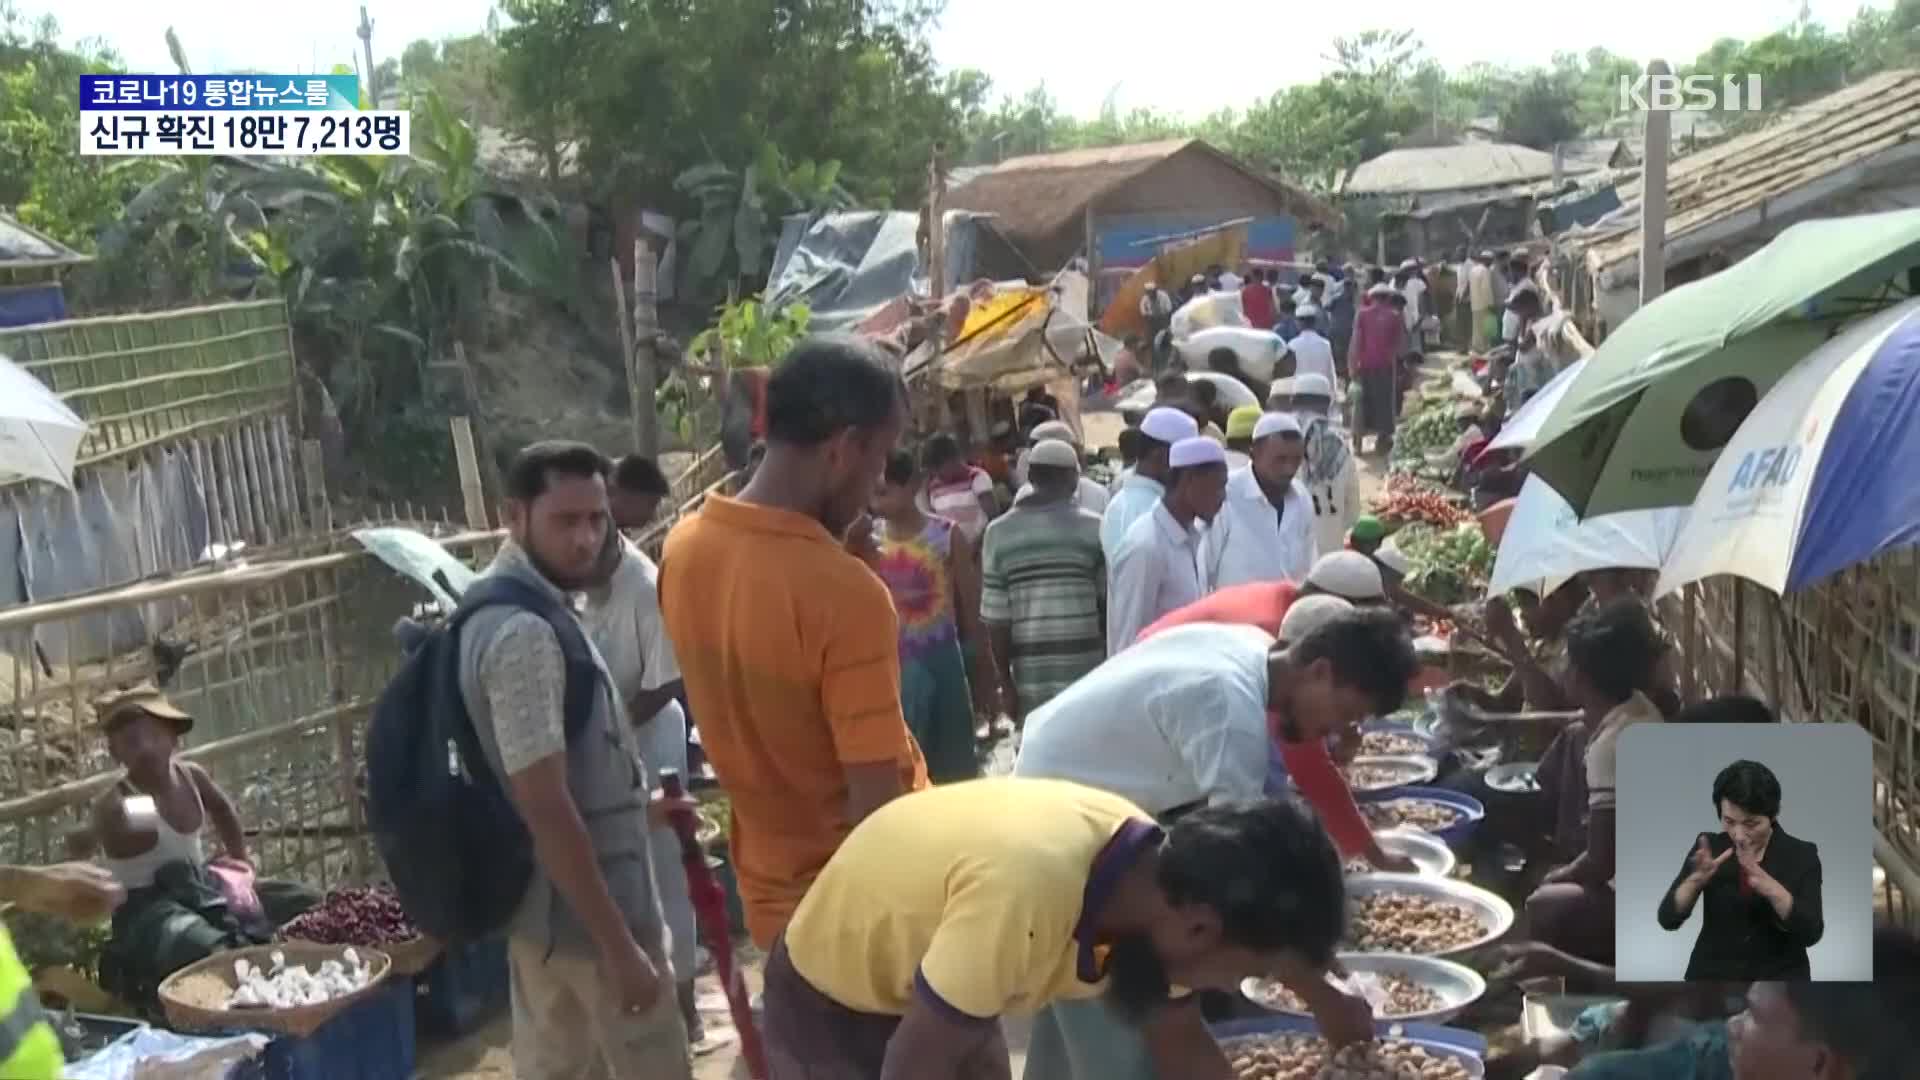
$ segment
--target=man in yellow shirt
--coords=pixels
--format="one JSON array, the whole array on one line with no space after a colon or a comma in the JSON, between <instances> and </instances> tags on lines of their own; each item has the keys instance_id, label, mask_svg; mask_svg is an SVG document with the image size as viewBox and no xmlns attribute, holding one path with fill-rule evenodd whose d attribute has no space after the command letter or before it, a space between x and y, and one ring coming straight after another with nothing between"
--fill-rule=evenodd
<instances>
[{"instance_id":1,"label":"man in yellow shirt","mask_svg":"<svg viewBox=\"0 0 1920 1080\"><path fill-rule=\"evenodd\" d=\"M1234 988L1248 975L1275 973L1308 1002L1336 1043L1371 1037L1370 1016L1354 1014L1323 976L1346 925L1340 856L1312 814L1290 800L1218 805L1195 810L1164 830L1124 798L1062 781L1005 778L965 782L906 795L880 808L854 829L815 881L767 960L764 1023L773 1080L939 1080L1009 1075L998 1018L1007 1011L1032 1011L1055 1001L1100 997L1142 1032L1157 1075L1193 1080L1231 1080L1231 1066L1206 1029L1190 990ZM1074 1080L1107 1080L1099 1070Z\"/></svg>"}]
</instances>

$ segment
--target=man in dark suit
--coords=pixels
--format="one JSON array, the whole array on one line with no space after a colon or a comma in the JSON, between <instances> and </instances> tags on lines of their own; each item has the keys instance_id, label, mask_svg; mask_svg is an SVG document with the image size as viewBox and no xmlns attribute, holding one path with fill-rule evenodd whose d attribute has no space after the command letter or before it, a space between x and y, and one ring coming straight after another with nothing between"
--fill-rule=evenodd
<instances>
[{"instance_id":1,"label":"man in dark suit","mask_svg":"<svg viewBox=\"0 0 1920 1080\"><path fill-rule=\"evenodd\" d=\"M1716 776L1711 795L1725 831L1712 835L1701 833L1656 913L1661 927L1672 932L1681 928L1704 897L1703 925L1692 952L1685 977L1689 980L1803 980L1811 977L1807 950L1821 939L1824 929L1821 895L1821 866L1816 845L1788 834L1777 821L1783 795L1777 777L1762 763L1743 760L1728 765Z\"/></svg>"}]
</instances>

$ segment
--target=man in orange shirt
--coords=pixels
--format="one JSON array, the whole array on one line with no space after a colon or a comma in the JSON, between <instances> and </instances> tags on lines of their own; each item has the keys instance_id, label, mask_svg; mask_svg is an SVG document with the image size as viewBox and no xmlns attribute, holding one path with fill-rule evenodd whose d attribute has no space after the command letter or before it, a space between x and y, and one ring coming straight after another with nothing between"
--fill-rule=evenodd
<instances>
[{"instance_id":1,"label":"man in orange shirt","mask_svg":"<svg viewBox=\"0 0 1920 1080\"><path fill-rule=\"evenodd\" d=\"M897 617L887 587L850 548L873 543L865 508L905 421L905 388L877 346L852 336L820 335L803 340L777 368L767 387L767 455L737 497L710 496L699 512L673 529L662 554L660 604L704 749L731 801L731 852L751 934L760 947L771 947L815 877L854 826L884 802L927 784L925 765L901 712Z\"/></svg>"}]
</instances>

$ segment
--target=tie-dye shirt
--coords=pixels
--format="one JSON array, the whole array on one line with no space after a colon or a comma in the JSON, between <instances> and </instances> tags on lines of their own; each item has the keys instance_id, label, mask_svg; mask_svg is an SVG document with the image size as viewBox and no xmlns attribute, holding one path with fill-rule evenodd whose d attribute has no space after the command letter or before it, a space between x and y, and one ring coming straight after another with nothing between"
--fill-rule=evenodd
<instances>
[{"instance_id":1,"label":"tie-dye shirt","mask_svg":"<svg viewBox=\"0 0 1920 1080\"><path fill-rule=\"evenodd\" d=\"M949 568L954 522L930 515L925 526L917 536L904 540L891 539L883 530L878 535L880 555L875 567L892 594L900 625L900 654L903 661L914 660L958 639L957 617L954 600L954 586Z\"/></svg>"}]
</instances>

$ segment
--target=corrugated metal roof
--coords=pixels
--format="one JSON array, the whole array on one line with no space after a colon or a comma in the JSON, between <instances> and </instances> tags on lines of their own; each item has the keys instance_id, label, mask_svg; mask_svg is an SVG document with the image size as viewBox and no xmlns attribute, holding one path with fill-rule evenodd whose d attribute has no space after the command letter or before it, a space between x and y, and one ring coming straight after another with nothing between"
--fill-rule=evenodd
<instances>
[{"instance_id":1,"label":"corrugated metal roof","mask_svg":"<svg viewBox=\"0 0 1920 1080\"><path fill-rule=\"evenodd\" d=\"M1518 145L1482 142L1451 146L1392 150L1357 166L1341 189L1344 195L1367 196L1447 191L1500 186L1551 177L1553 169L1553 155Z\"/></svg>"},{"instance_id":2,"label":"corrugated metal roof","mask_svg":"<svg viewBox=\"0 0 1920 1080\"><path fill-rule=\"evenodd\" d=\"M89 262L89 258L22 224L10 216L0 213L0 267L48 267Z\"/></svg>"},{"instance_id":3,"label":"corrugated metal roof","mask_svg":"<svg viewBox=\"0 0 1920 1080\"><path fill-rule=\"evenodd\" d=\"M1669 167L1666 242L1670 246L1695 231L1769 203L1773 199L1861 165L1920 139L1920 70L1887 72L1784 113L1764 128L1672 162ZM1596 274L1638 258L1641 244L1637 210L1643 194L1637 178L1619 189L1624 208L1633 211L1586 242L1586 262Z\"/></svg>"},{"instance_id":4,"label":"corrugated metal roof","mask_svg":"<svg viewBox=\"0 0 1920 1080\"><path fill-rule=\"evenodd\" d=\"M1009 159L950 192L949 207L995 214L1000 231L1020 245L1043 243L1079 219L1087 206L1113 190L1181 154L1203 155L1238 171L1270 189L1295 217L1308 221L1331 224L1339 219L1335 209L1299 188L1251 168L1199 139L1181 139L1120 146L1092 148ZM1045 253L1036 253L1036 261L1046 261Z\"/></svg>"}]
</instances>

